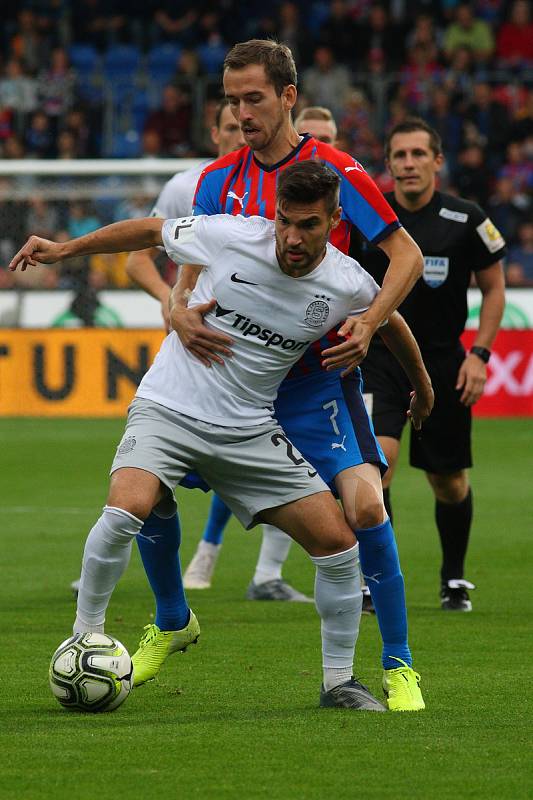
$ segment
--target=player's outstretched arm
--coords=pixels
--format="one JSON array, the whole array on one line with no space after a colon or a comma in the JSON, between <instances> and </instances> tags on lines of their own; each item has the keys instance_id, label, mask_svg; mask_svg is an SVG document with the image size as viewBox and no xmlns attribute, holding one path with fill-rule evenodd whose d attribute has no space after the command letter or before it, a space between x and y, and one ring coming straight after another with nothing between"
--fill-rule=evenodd
<instances>
[{"instance_id":1,"label":"player's outstretched arm","mask_svg":"<svg viewBox=\"0 0 533 800\"><path fill-rule=\"evenodd\" d=\"M161 229L164 221L157 218L145 218L143 219L122 221L102 228L78 238L62 243L57 243L35 236L31 236L10 262L9 269L13 271L20 267L23 271L28 266L35 266L39 264L52 264L69 258L99 253L112 253L136 250L162 245Z\"/></svg>"},{"instance_id":2,"label":"player's outstretched arm","mask_svg":"<svg viewBox=\"0 0 533 800\"><path fill-rule=\"evenodd\" d=\"M434 403L434 396L430 377L426 369L417 343L409 327L403 318L398 312L393 312L386 325L379 328L379 334L386 345L397 359L406 373L414 389L411 395L410 409L407 413L410 418L415 429L419 430L423 422L430 414Z\"/></svg>"},{"instance_id":3,"label":"player's outstretched arm","mask_svg":"<svg viewBox=\"0 0 533 800\"><path fill-rule=\"evenodd\" d=\"M143 250L131 252L128 257L126 265L126 271L130 279L133 281L141 288L161 303L161 311L166 331L169 332L171 328L170 323L169 303L171 288L162 278L156 266L155 261L159 253L158 248L149 248Z\"/></svg>"},{"instance_id":4,"label":"player's outstretched arm","mask_svg":"<svg viewBox=\"0 0 533 800\"><path fill-rule=\"evenodd\" d=\"M170 322L186 349L208 367L214 362L224 365L224 357L232 357L232 352L230 348L233 341L229 336L210 329L204 322L204 315L214 308L216 304L215 300L188 308L188 299L195 286L202 267L198 265L185 264L180 266L177 282L170 293Z\"/></svg>"}]
</instances>

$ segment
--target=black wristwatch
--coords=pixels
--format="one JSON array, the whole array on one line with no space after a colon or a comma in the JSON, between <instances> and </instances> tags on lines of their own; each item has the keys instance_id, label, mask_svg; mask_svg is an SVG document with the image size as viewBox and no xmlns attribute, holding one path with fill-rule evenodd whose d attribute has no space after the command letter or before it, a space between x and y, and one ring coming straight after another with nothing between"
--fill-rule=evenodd
<instances>
[{"instance_id":1,"label":"black wristwatch","mask_svg":"<svg viewBox=\"0 0 533 800\"><path fill-rule=\"evenodd\" d=\"M470 353L478 356L486 365L489 361L491 356L491 351L485 347L479 346L472 346L470 349Z\"/></svg>"}]
</instances>

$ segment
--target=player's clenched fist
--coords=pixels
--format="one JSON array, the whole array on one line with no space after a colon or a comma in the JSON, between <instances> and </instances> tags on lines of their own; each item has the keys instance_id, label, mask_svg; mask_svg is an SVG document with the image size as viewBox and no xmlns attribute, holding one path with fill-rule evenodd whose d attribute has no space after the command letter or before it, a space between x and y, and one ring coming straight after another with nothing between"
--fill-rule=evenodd
<instances>
[{"instance_id":1,"label":"player's clenched fist","mask_svg":"<svg viewBox=\"0 0 533 800\"><path fill-rule=\"evenodd\" d=\"M31 236L10 262L9 269L13 271L20 267L23 272L29 266L36 266L39 264L52 264L62 259L62 251L63 245L37 236Z\"/></svg>"}]
</instances>

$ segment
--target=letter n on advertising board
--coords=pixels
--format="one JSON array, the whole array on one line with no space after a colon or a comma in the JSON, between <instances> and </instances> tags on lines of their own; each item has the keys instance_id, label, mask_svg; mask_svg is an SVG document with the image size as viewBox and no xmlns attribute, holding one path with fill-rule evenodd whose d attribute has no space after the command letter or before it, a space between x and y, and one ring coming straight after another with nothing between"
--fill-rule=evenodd
<instances>
[{"instance_id":1,"label":"letter n on advertising board","mask_svg":"<svg viewBox=\"0 0 533 800\"><path fill-rule=\"evenodd\" d=\"M70 331L60 330L0 330L0 416L115 417L124 416L140 380L152 362L164 336L159 330L107 330L79 329Z\"/></svg>"}]
</instances>

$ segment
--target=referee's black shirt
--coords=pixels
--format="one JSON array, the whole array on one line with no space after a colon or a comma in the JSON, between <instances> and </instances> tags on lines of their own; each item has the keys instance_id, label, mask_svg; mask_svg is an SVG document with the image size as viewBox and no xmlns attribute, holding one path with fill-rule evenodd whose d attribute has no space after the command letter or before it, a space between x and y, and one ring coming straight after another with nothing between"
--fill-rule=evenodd
<instances>
[{"instance_id":1,"label":"referee's black shirt","mask_svg":"<svg viewBox=\"0 0 533 800\"><path fill-rule=\"evenodd\" d=\"M479 206L471 202L436 191L427 205L413 213L400 206L392 192L385 195L403 225L421 249L424 259L424 273L398 310L407 321L422 351L456 348L467 319L467 291L472 271L477 272L490 266L505 256L505 243L501 235ZM367 243L357 242L355 238L351 253L381 286L389 260L381 250ZM379 346L381 341L373 340Z\"/></svg>"}]
</instances>

